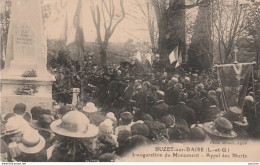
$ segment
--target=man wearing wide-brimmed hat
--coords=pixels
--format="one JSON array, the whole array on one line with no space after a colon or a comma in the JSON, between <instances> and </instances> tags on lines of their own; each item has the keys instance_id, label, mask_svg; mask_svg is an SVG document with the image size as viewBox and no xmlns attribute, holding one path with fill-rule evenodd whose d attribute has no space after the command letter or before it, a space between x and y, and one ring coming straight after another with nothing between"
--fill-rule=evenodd
<instances>
[{"instance_id":1,"label":"man wearing wide-brimmed hat","mask_svg":"<svg viewBox=\"0 0 260 165\"><path fill-rule=\"evenodd\" d=\"M22 139L20 143L18 143L18 148L20 149L21 153L16 159L17 161L30 162L42 162L47 160L46 150L44 149L46 143L44 138L35 130L31 130L29 131L25 131L23 135Z\"/></svg>"},{"instance_id":2,"label":"man wearing wide-brimmed hat","mask_svg":"<svg viewBox=\"0 0 260 165\"><path fill-rule=\"evenodd\" d=\"M231 122L227 119L223 117L219 117L213 122L208 122L203 124L203 129L209 136L212 140L223 140L232 139L237 137L237 133L233 130L233 126Z\"/></svg>"},{"instance_id":3,"label":"man wearing wide-brimmed hat","mask_svg":"<svg viewBox=\"0 0 260 165\"><path fill-rule=\"evenodd\" d=\"M53 121L50 126L51 130L58 136L58 142L57 146L54 146L54 152L53 150L52 155L49 160L50 161L60 161L64 162L73 161L84 161L91 155L90 148L87 148L83 143L83 141L96 136L98 133L98 128L94 125L90 124L90 122L88 118L82 112L75 110L74 111L70 111L67 113L60 119Z\"/></svg>"}]
</instances>

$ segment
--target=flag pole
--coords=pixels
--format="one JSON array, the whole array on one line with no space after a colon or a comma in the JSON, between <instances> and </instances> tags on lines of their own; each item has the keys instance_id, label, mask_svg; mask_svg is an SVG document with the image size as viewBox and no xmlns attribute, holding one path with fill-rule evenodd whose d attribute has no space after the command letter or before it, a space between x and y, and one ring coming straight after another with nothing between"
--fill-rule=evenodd
<instances>
[{"instance_id":1,"label":"flag pole","mask_svg":"<svg viewBox=\"0 0 260 165\"><path fill-rule=\"evenodd\" d=\"M253 87L252 91L253 89L254 104L255 118L257 116L256 111L256 102L255 98L256 100L255 90L254 77L254 67L252 67L252 89Z\"/></svg>"}]
</instances>

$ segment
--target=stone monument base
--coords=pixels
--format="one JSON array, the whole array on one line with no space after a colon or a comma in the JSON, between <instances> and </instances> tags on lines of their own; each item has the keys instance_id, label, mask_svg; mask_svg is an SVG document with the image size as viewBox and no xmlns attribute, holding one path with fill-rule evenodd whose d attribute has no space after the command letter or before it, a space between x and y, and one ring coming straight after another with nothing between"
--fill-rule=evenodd
<instances>
[{"instance_id":1,"label":"stone monument base","mask_svg":"<svg viewBox=\"0 0 260 165\"><path fill-rule=\"evenodd\" d=\"M55 79L53 75L43 76L42 78L36 77L18 77L3 75L1 81L2 86L1 87L1 114L5 114L13 112L13 108L15 104L20 103L24 103L26 106L27 112L30 112L32 107L36 106L40 106L47 109L51 109L52 107L52 86L53 82Z\"/></svg>"}]
</instances>

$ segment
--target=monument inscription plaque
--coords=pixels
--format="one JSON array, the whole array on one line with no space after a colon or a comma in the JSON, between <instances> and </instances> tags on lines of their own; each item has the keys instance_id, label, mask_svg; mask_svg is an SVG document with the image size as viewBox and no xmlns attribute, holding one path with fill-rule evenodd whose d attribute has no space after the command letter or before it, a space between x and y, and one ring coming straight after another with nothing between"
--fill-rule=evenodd
<instances>
[{"instance_id":1,"label":"monument inscription plaque","mask_svg":"<svg viewBox=\"0 0 260 165\"><path fill-rule=\"evenodd\" d=\"M15 26L14 33L14 54L16 55L17 59L24 60L28 59L35 58L35 36L33 31L28 25L24 23L25 24L18 24L16 28Z\"/></svg>"}]
</instances>

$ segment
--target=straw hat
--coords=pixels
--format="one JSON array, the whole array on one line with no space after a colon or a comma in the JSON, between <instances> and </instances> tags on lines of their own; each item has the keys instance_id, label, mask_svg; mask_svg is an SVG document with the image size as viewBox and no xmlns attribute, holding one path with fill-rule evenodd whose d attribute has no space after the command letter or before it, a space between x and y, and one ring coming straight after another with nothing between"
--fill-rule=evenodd
<instances>
[{"instance_id":1,"label":"straw hat","mask_svg":"<svg viewBox=\"0 0 260 165\"><path fill-rule=\"evenodd\" d=\"M40 152L45 146L45 140L42 136L41 137L37 131L28 131L30 132L25 132L22 138L22 142L18 144L19 149L24 153L32 154Z\"/></svg>"},{"instance_id":2,"label":"straw hat","mask_svg":"<svg viewBox=\"0 0 260 165\"><path fill-rule=\"evenodd\" d=\"M83 111L88 112L86 113L90 113L97 112L97 108L94 103L90 102L88 102L84 108L83 106Z\"/></svg>"},{"instance_id":3,"label":"straw hat","mask_svg":"<svg viewBox=\"0 0 260 165\"><path fill-rule=\"evenodd\" d=\"M13 120L9 119L5 125L6 131L6 135L11 135L15 134L20 133L22 132L22 128L20 124L18 124L20 123L15 121L17 120Z\"/></svg>"},{"instance_id":4,"label":"straw hat","mask_svg":"<svg viewBox=\"0 0 260 165\"><path fill-rule=\"evenodd\" d=\"M233 126L229 120L223 117L219 117L213 122L207 122L203 124L203 130L210 135L212 135L216 137L225 138L234 138L238 135L237 134L234 130L233 132Z\"/></svg>"},{"instance_id":5,"label":"straw hat","mask_svg":"<svg viewBox=\"0 0 260 165\"><path fill-rule=\"evenodd\" d=\"M84 138L96 136L98 133L98 128L90 123L89 119L81 112L77 111L71 111L67 113L62 117L63 118L52 122L50 126L51 130L55 133L60 135L65 136L77 138Z\"/></svg>"}]
</instances>

